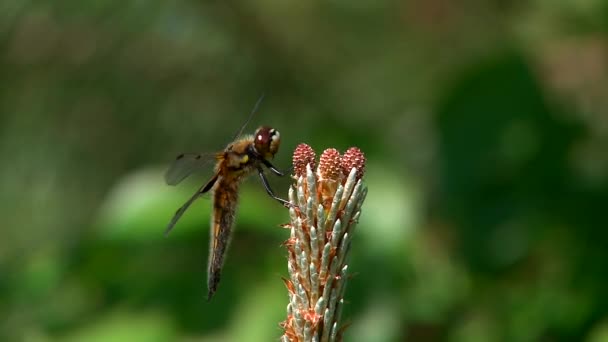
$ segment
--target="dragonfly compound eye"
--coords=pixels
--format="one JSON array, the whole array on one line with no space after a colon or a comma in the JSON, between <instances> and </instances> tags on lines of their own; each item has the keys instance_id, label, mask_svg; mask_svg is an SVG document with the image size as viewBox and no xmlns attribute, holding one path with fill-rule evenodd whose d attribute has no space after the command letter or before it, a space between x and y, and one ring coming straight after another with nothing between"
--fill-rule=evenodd
<instances>
[{"instance_id":1,"label":"dragonfly compound eye","mask_svg":"<svg viewBox=\"0 0 608 342\"><path fill-rule=\"evenodd\" d=\"M254 141L255 148L257 152L267 159L271 159L278 151L280 143L280 133L272 127L263 126L258 129L255 134Z\"/></svg>"}]
</instances>

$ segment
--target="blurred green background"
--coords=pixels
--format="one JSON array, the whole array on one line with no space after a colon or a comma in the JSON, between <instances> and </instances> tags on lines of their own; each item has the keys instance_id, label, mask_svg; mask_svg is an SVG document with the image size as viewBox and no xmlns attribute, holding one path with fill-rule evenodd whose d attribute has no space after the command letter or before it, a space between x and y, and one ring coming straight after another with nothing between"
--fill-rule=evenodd
<instances>
[{"instance_id":1,"label":"blurred green background","mask_svg":"<svg viewBox=\"0 0 608 342\"><path fill-rule=\"evenodd\" d=\"M345 313L348 341L608 341L608 39L608 2L600 0L574 1L315 1L239 1L227 3L204 1L4 1L0 2L0 211L3 227L0 242L0 341L274 341L282 334L278 324L286 316L287 292L280 278L286 275L286 250L280 246L289 233L277 226L288 221L287 212L267 196L256 178L244 183L235 232L218 292L210 303L205 301L210 204L209 196L197 202L166 239L162 232L176 209L212 174L210 169L173 188L163 184L163 172L176 154L189 151L213 152L222 149L241 125L261 92L267 95L248 131L264 123L280 130L283 144L274 164L287 169L294 146L303 141L317 149L359 146L368 158L366 181L370 190L353 244ZM290 180L269 176L276 191L285 197Z\"/></svg>"}]
</instances>

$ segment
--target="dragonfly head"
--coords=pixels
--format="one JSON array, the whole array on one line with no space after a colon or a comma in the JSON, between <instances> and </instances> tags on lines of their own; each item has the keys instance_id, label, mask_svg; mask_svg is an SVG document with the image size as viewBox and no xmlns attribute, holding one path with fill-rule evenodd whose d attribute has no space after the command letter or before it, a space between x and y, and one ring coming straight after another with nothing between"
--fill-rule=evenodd
<instances>
[{"instance_id":1,"label":"dragonfly head","mask_svg":"<svg viewBox=\"0 0 608 342\"><path fill-rule=\"evenodd\" d=\"M256 130L254 137L254 146L256 150L260 155L266 159L272 159L278 151L280 143L280 133L272 127L262 126Z\"/></svg>"}]
</instances>

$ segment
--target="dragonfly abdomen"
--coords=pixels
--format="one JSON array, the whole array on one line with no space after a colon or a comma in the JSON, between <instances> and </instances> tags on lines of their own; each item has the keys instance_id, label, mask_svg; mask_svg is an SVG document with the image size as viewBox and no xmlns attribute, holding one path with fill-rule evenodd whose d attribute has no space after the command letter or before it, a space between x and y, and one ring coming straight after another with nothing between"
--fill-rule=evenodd
<instances>
[{"instance_id":1,"label":"dragonfly abdomen","mask_svg":"<svg viewBox=\"0 0 608 342\"><path fill-rule=\"evenodd\" d=\"M208 269L208 300L212 297L215 292L220 281L221 271L226 252L230 239L237 207L239 182L229 181L224 178L220 178L214 188L213 199L213 212L211 226L211 246Z\"/></svg>"}]
</instances>

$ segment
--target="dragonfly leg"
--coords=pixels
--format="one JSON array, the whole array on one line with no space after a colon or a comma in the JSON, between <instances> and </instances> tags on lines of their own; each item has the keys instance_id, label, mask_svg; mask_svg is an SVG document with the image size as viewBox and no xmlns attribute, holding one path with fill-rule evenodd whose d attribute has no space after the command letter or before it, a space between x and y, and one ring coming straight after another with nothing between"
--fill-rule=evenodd
<instances>
[{"instance_id":1,"label":"dragonfly leg","mask_svg":"<svg viewBox=\"0 0 608 342\"><path fill-rule=\"evenodd\" d=\"M285 171L282 171L277 168L269 161L265 159L262 159L262 163L271 171L276 175L281 177L288 173L290 173L293 171L293 167L292 167Z\"/></svg>"},{"instance_id":2,"label":"dragonfly leg","mask_svg":"<svg viewBox=\"0 0 608 342\"><path fill-rule=\"evenodd\" d=\"M268 181L261 167L258 168L258 173L263 184L265 189L269 196L281 203L283 206L288 207L288 208L293 206L290 202L283 199L277 196L276 196L274 192L270 186Z\"/></svg>"}]
</instances>

